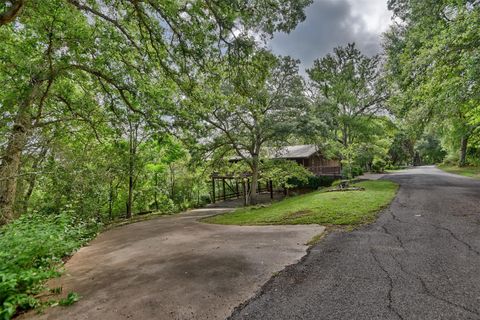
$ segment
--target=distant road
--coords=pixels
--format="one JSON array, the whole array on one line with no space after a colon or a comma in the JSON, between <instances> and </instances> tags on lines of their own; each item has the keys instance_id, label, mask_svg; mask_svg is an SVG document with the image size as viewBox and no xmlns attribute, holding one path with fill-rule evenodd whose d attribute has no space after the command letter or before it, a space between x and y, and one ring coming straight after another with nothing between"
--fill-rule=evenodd
<instances>
[{"instance_id":1,"label":"distant road","mask_svg":"<svg viewBox=\"0 0 480 320\"><path fill-rule=\"evenodd\" d=\"M350 233L333 233L312 249L308 257L300 263L288 268L270 281L263 289L261 293L233 315L231 319L337 319L341 320L362 319L419 319L423 320L456 319L480 319L480 181L445 173L433 167L420 167L393 174L388 174L387 178L402 184L397 197L375 223Z\"/></svg>"}]
</instances>

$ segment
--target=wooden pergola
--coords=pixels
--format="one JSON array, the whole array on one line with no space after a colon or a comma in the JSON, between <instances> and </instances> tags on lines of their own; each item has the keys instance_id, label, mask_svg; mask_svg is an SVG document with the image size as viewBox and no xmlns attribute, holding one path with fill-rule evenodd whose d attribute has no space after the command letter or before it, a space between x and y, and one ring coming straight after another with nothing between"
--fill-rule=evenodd
<instances>
[{"instance_id":1,"label":"wooden pergola","mask_svg":"<svg viewBox=\"0 0 480 320\"><path fill-rule=\"evenodd\" d=\"M212 189L212 203L214 203L218 200L224 200L243 197L244 201L244 205L246 205L248 198L251 193L251 173L245 173L237 175L231 174L225 174L213 173L211 177ZM268 191L270 194L270 198L273 199L273 183L270 179L263 187L259 181L257 191L259 193Z\"/></svg>"}]
</instances>

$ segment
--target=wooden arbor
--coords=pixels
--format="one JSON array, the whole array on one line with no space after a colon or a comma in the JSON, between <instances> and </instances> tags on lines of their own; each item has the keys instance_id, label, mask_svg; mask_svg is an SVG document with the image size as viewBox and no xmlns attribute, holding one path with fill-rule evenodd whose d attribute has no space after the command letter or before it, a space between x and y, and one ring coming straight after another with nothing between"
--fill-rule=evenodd
<instances>
[{"instance_id":1,"label":"wooden arbor","mask_svg":"<svg viewBox=\"0 0 480 320\"><path fill-rule=\"evenodd\" d=\"M212 204L219 200L223 200L224 201L228 199L238 198L242 197L244 200L244 205L247 205L249 197L251 193L251 173L246 173L239 175L233 175L213 173L211 177L212 183ZM272 200L273 198L273 184L271 180L262 186L261 183L258 183L257 192L259 193L268 191Z\"/></svg>"}]
</instances>

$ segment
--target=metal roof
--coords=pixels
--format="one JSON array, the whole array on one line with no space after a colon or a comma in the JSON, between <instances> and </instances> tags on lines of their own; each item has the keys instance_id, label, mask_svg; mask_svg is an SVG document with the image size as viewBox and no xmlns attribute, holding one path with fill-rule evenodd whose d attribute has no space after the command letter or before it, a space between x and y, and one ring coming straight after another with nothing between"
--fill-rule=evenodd
<instances>
[{"instance_id":1,"label":"metal roof","mask_svg":"<svg viewBox=\"0 0 480 320\"><path fill-rule=\"evenodd\" d=\"M318 152L318 151L315 145L295 145L291 146L286 146L278 148L265 148L261 154L266 158L271 159L295 159L308 158ZM236 161L241 159L241 157L237 155L230 158L230 160ZM246 152L242 154L244 154L248 157Z\"/></svg>"},{"instance_id":2,"label":"metal roof","mask_svg":"<svg viewBox=\"0 0 480 320\"><path fill-rule=\"evenodd\" d=\"M268 155L268 158L275 159L288 159L303 158L307 158L313 155L318 151L315 145L295 145L291 146L287 146L277 149L270 149L267 151Z\"/></svg>"}]
</instances>

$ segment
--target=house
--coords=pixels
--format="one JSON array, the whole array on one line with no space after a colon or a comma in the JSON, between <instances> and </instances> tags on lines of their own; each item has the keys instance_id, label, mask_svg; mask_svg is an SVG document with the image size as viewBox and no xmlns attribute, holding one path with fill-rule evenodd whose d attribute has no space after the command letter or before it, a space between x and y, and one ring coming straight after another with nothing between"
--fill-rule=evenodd
<instances>
[{"instance_id":1,"label":"house","mask_svg":"<svg viewBox=\"0 0 480 320\"><path fill-rule=\"evenodd\" d=\"M333 176L337 177L341 176L341 163L339 159L326 159L321 153L315 145L295 145L291 146L288 146L277 149L269 149L266 156L270 159L282 159L294 161L308 169L317 176Z\"/></svg>"},{"instance_id":2,"label":"house","mask_svg":"<svg viewBox=\"0 0 480 320\"><path fill-rule=\"evenodd\" d=\"M341 163L339 159L326 159L319 151L315 145L295 145L278 148L265 148L262 153L262 158L275 159L282 159L296 162L311 171L314 175L319 176L341 177ZM212 202L214 203L218 200L224 200L237 197L238 198L243 197L245 206L247 203L247 196L250 191L250 181L251 173L246 173L241 175L220 174L216 172L211 175L212 183ZM267 191L270 193L270 197L273 198L274 188L272 180L266 182L263 186L259 184L257 188L257 192ZM241 157L237 156L229 159L230 162L236 162L241 161Z\"/></svg>"},{"instance_id":3,"label":"house","mask_svg":"<svg viewBox=\"0 0 480 320\"><path fill-rule=\"evenodd\" d=\"M341 163L339 159L326 159L321 153L315 145L293 145L277 148L266 148L262 156L269 159L281 159L294 161L308 169L317 176L326 176L341 177ZM231 162L235 162L240 161L241 157L237 156L230 159Z\"/></svg>"}]
</instances>

